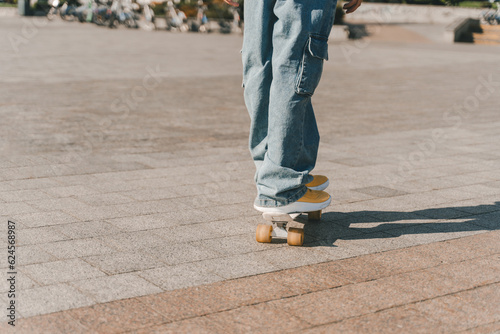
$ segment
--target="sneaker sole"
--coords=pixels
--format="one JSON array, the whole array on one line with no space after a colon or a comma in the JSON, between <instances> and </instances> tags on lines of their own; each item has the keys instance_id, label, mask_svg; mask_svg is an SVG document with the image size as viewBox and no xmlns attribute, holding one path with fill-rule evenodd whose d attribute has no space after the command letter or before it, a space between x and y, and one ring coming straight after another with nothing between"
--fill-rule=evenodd
<instances>
[{"instance_id":1,"label":"sneaker sole","mask_svg":"<svg viewBox=\"0 0 500 334\"><path fill-rule=\"evenodd\" d=\"M307 187L308 189L313 190L321 191L325 189L329 186L329 180L326 181L326 182L318 186L314 187Z\"/></svg>"},{"instance_id":2,"label":"sneaker sole","mask_svg":"<svg viewBox=\"0 0 500 334\"><path fill-rule=\"evenodd\" d=\"M319 203L295 202L285 206L279 207L259 207L254 204L254 208L259 211L265 213L271 213L269 212L278 213L284 213L288 214L295 213L302 213L318 211L328 207L331 202L331 196L327 201Z\"/></svg>"}]
</instances>

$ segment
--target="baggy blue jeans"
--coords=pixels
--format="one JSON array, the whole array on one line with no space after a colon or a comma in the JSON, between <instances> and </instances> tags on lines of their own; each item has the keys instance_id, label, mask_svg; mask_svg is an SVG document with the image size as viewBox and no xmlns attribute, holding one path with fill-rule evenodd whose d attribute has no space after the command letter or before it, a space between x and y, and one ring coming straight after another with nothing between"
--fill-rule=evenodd
<instances>
[{"instance_id":1,"label":"baggy blue jeans","mask_svg":"<svg viewBox=\"0 0 500 334\"><path fill-rule=\"evenodd\" d=\"M323 62L328 59L328 39L334 20L337 0L245 0L244 17L244 36L242 52L244 97L251 120L249 143L250 151L256 166L255 178L258 194L255 202L256 206L275 207L287 205L296 201L304 195L307 189L306 184L313 180L309 173L315 167L319 143L319 135L311 100L313 94L320 80L323 69Z\"/></svg>"}]
</instances>

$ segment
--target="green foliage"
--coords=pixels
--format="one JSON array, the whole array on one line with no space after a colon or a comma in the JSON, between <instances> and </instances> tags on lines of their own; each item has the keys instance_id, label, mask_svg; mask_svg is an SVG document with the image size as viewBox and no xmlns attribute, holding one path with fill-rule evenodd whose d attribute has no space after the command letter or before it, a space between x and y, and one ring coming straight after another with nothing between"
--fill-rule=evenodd
<instances>
[{"instance_id":1,"label":"green foliage","mask_svg":"<svg viewBox=\"0 0 500 334\"><path fill-rule=\"evenodd\" d=\"M491 8L492 6L492 4L488 1L463 1L458 4L460 7L477 8Z\"/></svg>"},{"instance_id":2,"label":"green foliage","mask_svg":"<svg viewBox=\"0 0 500 334\"><path fill-rule=\"evenodd\" d=\"M1 2L0 5L0 7L15 7L17 4L17 0L6 0L5 2Z\"/></svg>"}]
</instances>

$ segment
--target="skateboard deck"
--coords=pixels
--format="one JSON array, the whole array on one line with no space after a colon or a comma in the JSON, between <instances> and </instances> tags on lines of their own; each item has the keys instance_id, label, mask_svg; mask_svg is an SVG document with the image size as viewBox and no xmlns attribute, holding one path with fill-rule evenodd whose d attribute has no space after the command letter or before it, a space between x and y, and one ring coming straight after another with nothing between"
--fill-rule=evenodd
<instances>
[{"instance_id":1,"label":"skateboard deck","mask_svg":"<svg viewBox=\"0 0 500 334\"><path fill-rule=\"evenodd\" d=\"M296 222L296 218L302 214L300 213L290 213L290 214L275 212L266 212L262 214L264 219L269 223L265 224L258 224L256 231L256 240L261 243L271 243L273 238L280 239L286 239L288 244L292 246L302 246L304 239L304 233L303 224ZM321 220L321 210L318 211L308 212L308 220Z\"/></svg>"}]
</instances>

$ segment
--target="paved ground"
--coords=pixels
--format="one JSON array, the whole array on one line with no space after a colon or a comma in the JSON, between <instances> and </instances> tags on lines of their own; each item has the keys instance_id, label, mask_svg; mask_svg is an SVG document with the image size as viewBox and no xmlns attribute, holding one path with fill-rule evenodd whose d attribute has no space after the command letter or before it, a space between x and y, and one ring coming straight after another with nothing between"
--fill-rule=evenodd
<instances>
[{"instance_id":1,"label":"paved ground","mask_svg":"<svg viewBox=\"0 0 500 334\"><path fill-rule=\"evenodd\" d=\"M306 225L306 246L298 249L282 243L258 244L254 241L255 225L261 220L253 208L253 166L247 151L248 120L241 94L240 35L206 35L102 29L87 25L2 18L0 22L0 80L1 146L0 177L1 230L6 234L8 218L16 222L18 313L28 333L35 327L44 332L44 321L67 333L65 325L108 332L105 320L95 314L126 314L131 322L118 321L115 331L161 326L188 326L177 330L221 330L205 323L213 313L217 324L246 323L262 311L274 319L276 306L287 310L294 330L325 325L365 326L418 315L419 320L404 323L412 330L433 328L450 332L478 327L483 333L498 330L498 307L500 191L499 105L500 89L499 47L475 45L440 45L428 41L383 41L372 39L330 45L330 59L314 100L322 138L317 171L331 177L330 191L334 199L320 223ZM289 279L282 290L261 291L262 282L277 282L278 277ZM178 298L191 295L184 301L196 310L185 314ZM384 259L382 274L374 272L373 260ZM393 292L386 293L393 278L399 283ZM405 290L403 286L419 286L419 293ZM213 305L205 300L211 296L223 304ZM351 304L333 304L322 310L327 300ZM442 320L434 319L437 311L447 313ZM347 280L329 280L336 272ZM7 304L7 293L0 294L0 302ZM440 254L454 255L450 261L442 259ZM413 257L420 249L428 256ZM7 277L7 262L0 263ZM5 279L1 290L9 290ZM485 295L492 300L484 306ZM235 302L224 304L233 295Z\"/></svg>"}]
</instances>

